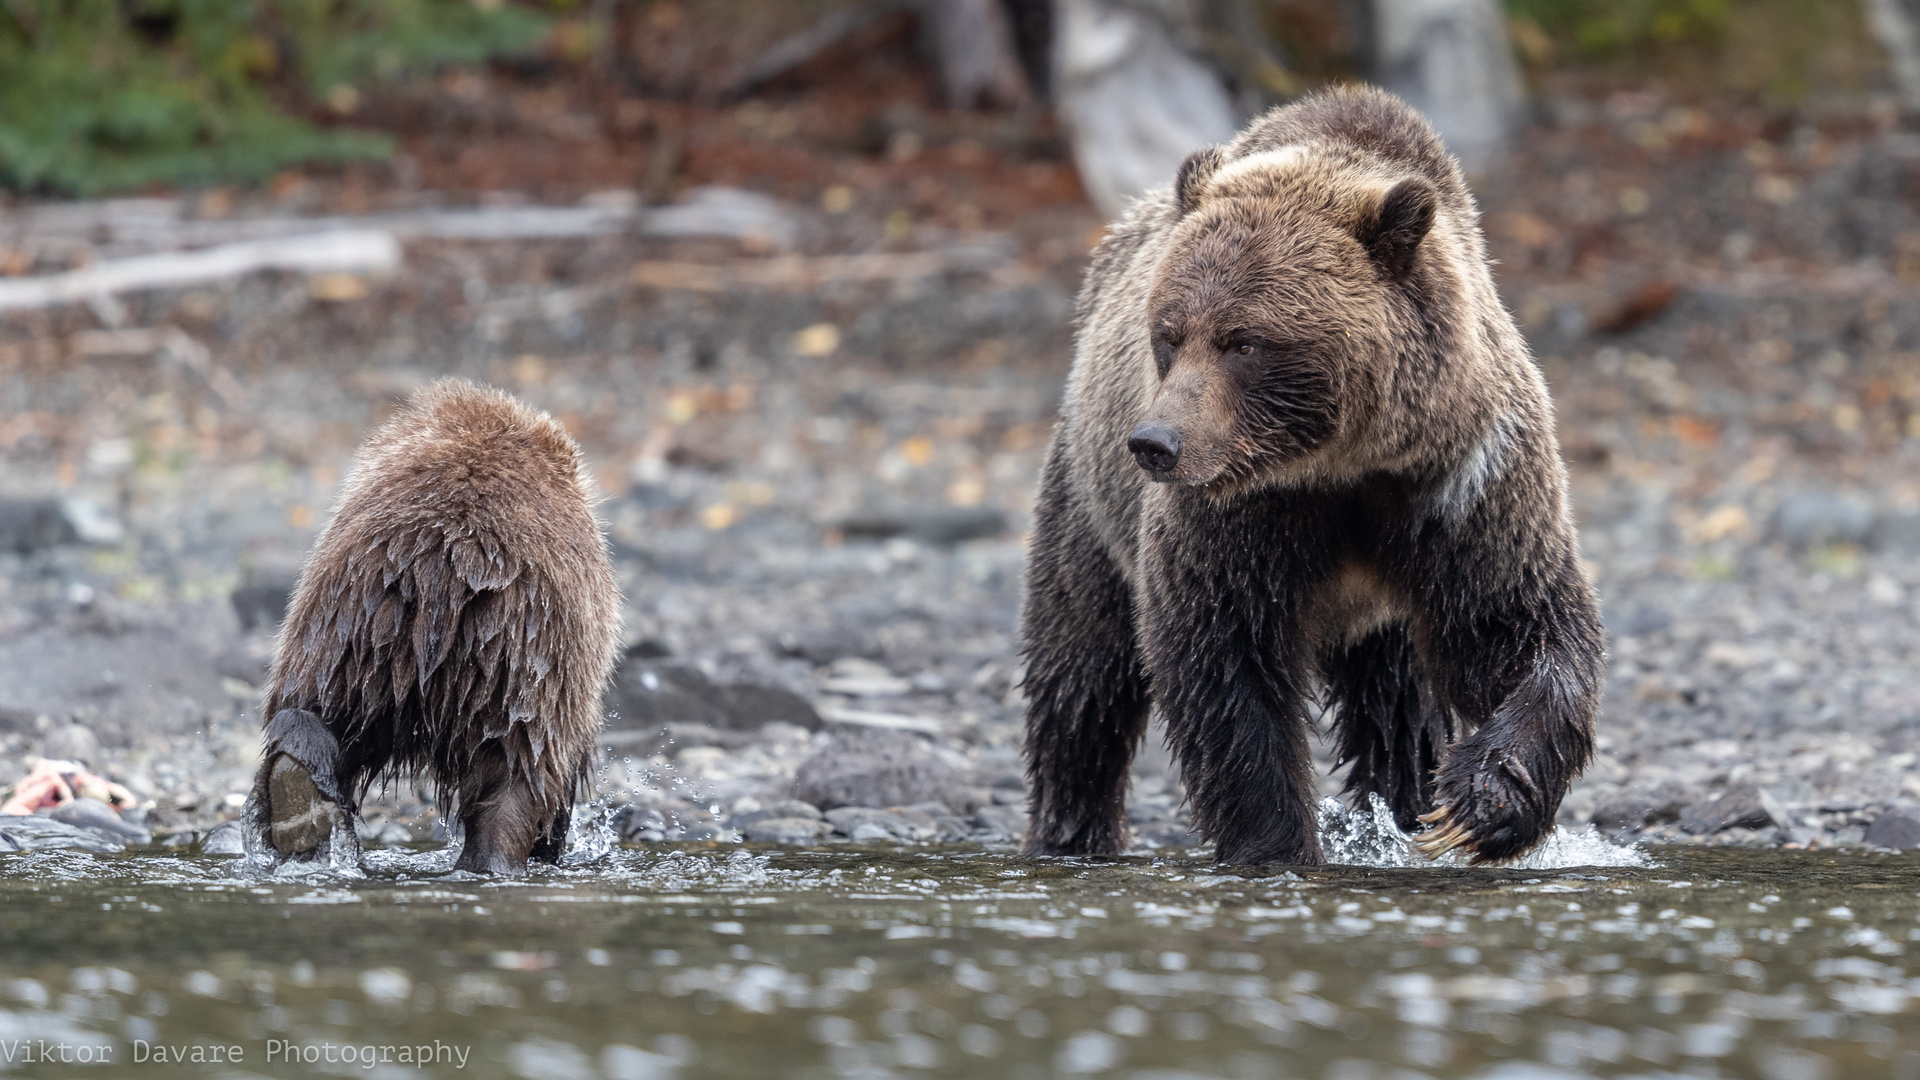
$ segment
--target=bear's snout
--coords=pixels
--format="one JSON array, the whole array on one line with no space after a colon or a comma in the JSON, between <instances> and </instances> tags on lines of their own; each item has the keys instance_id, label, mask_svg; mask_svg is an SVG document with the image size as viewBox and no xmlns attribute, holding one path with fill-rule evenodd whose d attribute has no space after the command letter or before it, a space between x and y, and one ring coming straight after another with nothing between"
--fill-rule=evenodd
<instances>
[{"instance_id":1,"label":"bear's snout","mask_svg":"<svg viewBox=\"0 0 1920 1080\"><path fill-rule=\"evenodd\" d=\"M1134 429L1127 442L1127 447L1141 468L1159 477L1175 468L1178 463L1182 447L1182 440L1177 433L1164 426L1149 422L1141 424Z\"/></svg>"}]
</instances>

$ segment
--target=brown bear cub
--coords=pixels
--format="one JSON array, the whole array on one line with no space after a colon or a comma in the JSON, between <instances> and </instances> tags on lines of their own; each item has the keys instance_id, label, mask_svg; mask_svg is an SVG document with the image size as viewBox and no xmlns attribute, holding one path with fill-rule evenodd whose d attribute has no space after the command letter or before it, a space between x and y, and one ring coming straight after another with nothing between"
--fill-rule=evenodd
<instances>
[{"instance_id":1,"label":"brown bear cub","mask_svg":"<svg viewBox=\"0 0 1920 1080\"><path fill-rule=\"evenodd\" d=\"M1076 354L1060 422L1040 484L1024 613L1031 854L1115 853L1128 845L1125 798L1131 756L1156 706L1182 773L1196 826L1226 863L1321 862L1308 743L1315 699L1332 705L1350 795L1380 794L1406 830L1430 821L1421 846L1433 855L1458 847L1478 862L1517 857L1545 837L1568 785L1589 759L1605 654L1595 596L1578 554L1547 390L1494 287L1473 202L1455 162L1423 119L1391 94L1359 88L1329 92L1268 112L1228 146L1193 154L1171 189L1143 197L1098 247L1079 301Z\"/></svg>"},{"instance_id":2,"label":"brown bear cub","mask_svg":"<svg viewBox=\"0 0 1920 1080\"><path fill-rule=\"evenodd\" d=\"M245 813L250 857L270 865L293 859L357 866L360 852L354 829L359 800L373 783L412 774L430 777L447 819L457 818L466 838L455 869L502 874L523 872L529 857L554 862L563 852L572 806L587 779L602 718L600 697L613 665L619 630L619 595L579 447L557 422L500 391L446 379L420 391L362 447L329 522L309 556L282 627L266 689L265 756Z\"/></svg>"}]
</instances>

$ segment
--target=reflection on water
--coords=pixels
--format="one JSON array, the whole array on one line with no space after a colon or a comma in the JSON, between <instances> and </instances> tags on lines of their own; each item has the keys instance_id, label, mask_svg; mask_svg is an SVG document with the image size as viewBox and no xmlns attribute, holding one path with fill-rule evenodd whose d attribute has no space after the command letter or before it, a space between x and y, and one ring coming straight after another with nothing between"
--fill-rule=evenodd
<instances>
[{"instance_id":1,"label":"reflection on water","mask_svg":"<svg viewBox=\"0 0 1920 1080\"><path fill-rule=\"evenodd\" d=\"M1916 1073L1920 1043L1912 1018L1920 981L1907 951L1920 936L1920 862L1908 857L1664 848L1653 865L1486 869L1381 866L1259 871L1217 869L1198 856L1036 861L976 849L849 846L797 853L714 847L610 851L512 883L446 873L447 853L376 852L366 878L235 878L233 861L52 852L0 856L0 1067L19 1075L661 1077L1120 1076L1144 1080L1281 1077L1339 1080L1695 1074L1794 1080ZM115 1061L113 1069L44 1062L59 1045ZM225 1047L241 1060L208 1064Z\"/></svg>"}]
</instances>

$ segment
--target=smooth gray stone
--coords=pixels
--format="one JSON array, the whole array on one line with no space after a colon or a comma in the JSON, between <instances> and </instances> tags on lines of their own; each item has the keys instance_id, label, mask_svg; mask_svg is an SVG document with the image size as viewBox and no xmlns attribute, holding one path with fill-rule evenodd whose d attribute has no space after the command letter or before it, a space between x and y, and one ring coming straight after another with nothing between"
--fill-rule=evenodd
<instances>
[{"instance_id":1,"label":"smooth gray stone","mask_svg":"<svg viewBox=\"0 0 1920 1080\"><path fill-rule=\"evenodd\" d=\"M1591 815L1590 822L1605 832L1640 829L1646 826L1676 821L1688 805L1698 801L1697 791L1673 782L1666 782L1650 788L1633 789L1600 805Z\"/></svg>"},{"instance_id":2,"label":"smooth gray stone","mask_svg":"<svg viewBox=\"0 0 1920 1080\"><path fill-rule=\"evenodd\" d=\"M1791 822L1775 822L1758 788L1752 785L1739 785L1729 789L1718 797L1689 808L1681 818L1681 828L1690 834L1705 835L1736 827L1758 829L1774 825L1791 828Z\"/></svg>"},{"instance_id":3,"label":"smooth gray stone","mask_svg":"<svg viewBox=\"0 0 1920 1080\"><path fill-rule=\"evenodd\" d=\"M201 845L202 853L208 855L235 856L244 855L244 838L238 822L223 822L208 832Z\"/></svg>"},{"instance_id":4,"label":"smooth gray stone","mask_svg":"<svg viewBox=\"0 0 1920 1080\"><path fill-rule=\"evenodd\" d=\"M1007 529L1006 517L1001 511L991 508L960 508L939 506L868 512L845 519L838 526L848 538L885 539L904 537L934 544L950 545L970 540L997 537Z\"/></svg>"},{"instance_id":5,"label":"smooth gray stone","mask_svg":"<svg viewBox=\"0 0 1920 1080\"><path fill-rule=\"evenodd\" d=\"M831 832L831 826L821 820L806 818L770 818L749 823L743 830L746 839L754 842L788 844L812 844Z\"/></svg>"},{"instance_id":6,"label":"smooth gray stone","mask_svg":"<svg viewBox=\"0 0 1920 1080\"><path fill-rule=\"evenodd\" d=\"M1876 521L1868 538L1868 545L1872 550L1882 553L1920 553L1920 512L1908 512L1882 515Z\"/></svg>"},{"instance_id":7,"label":"smooth gray stone","mask_svg":"<svg viewBox=\"0 0 1920 1080\"><path fill-rule=\"evenodd\" d=\"M151 832L138 824L127 821L108 804L91 798L79 798L45 812L45 816L72 826L90 829L127 844L146 845L153 841Z\"/></svg>"},{"instance_id":8,"label":"smooth gray stone","mask_svg":"<svg viewBox=\"0 0 1920 1080\"><path fill-rule=\"evenodd\" d=\"M725 745L724 734L757 732L766 723L779 721L818 731L822 724L820 716L804 698L780 688L750 684L715 684L695 667L647 658L629 658L615 674L607 703L617 719L609 720L609 730L652 733L666 727L685 746L683 725L710 728L724 736L714 741Z\"/></svg>"},{"instance_id":9,"label":"smooth gray stone","mask_svg":"<svg viewBox=\"0 0 1920 1080\"><path fill-rule=\"evenodd\" d=\"M834 829L856 840L873 839L895 839L919 842L934 839L938 831L937 819L930 814L905 808L877 809L861 807L842 807L829 812L827 816Z\"/></svg>"},{"instance_id":10,"label":"smooth gray stone","mask_svg":"<svg viewBox=\"0 0 1920 1080\"><path fill-rule=\"evenodd\" d=\"M979 809L974 815L975 822L985 831L999 838L1017 841L1024 837L1028 822L1026 812L1019 807L996 805Z\"/></svg>"},{"instance_id":11,"label":"smooth gray stone","mask_svg":"<svg viewBox=\"0 0 1920 1080\"><path fill-rule=\"evenodd\" d=\"M0 816L0 842L11 844L11 850L22 851L68 848L100 853L110 853L122 851L124 846L120 841L98 830L68 824L44 815Z\"/></svg>"},{"instance_id":12,"label":"smooth gray stone","mask_svg":"<svg viewBox=\"0 0 1920 1080\"><path fill-rule=\"evenodd\" d=\"M775 801L765 808L769 815L775 817L798 818L816 820L822 820L822 812L812 804L796 799Z\"/></svg>"},{"instance_id":13,"label":"smooth gray stone","mask_svg":"<svg viewBox=\"0 0 1920 1080\"><path fill-rule=\"evenodd\" d=\"M80 535L67 515L60 500L52 498L26 499L0 498L0 548L24 555L79 541Z\"/></svg>"},{"instance_id":14,"label":"smooth gray stone","mask_svg":"<svg viewBox=\"0 0 1920 1080\"><path fill-rule=\"evenodd\" d=\"M1775 538L1788 544L1802 547L1834 542L1865 543L1875 524L1874 510L1866 500L1856 496L1823 491L1811 491L1788 495L1781 500L1773 516L1772 531Z\"/></svg>"},{"instance_id":15,"label":"smooth gray stone","mask_svg":"<svg viewBox=\"0 0 1920 1080\"><path fill-rule=\"evenodd\" d=\"M613 823L623 843L645 838L641 834L650 833L663 837L668 827L666 817L659 809L651 807L629 807L615 815Z\"/></svg>"}]
</instances>

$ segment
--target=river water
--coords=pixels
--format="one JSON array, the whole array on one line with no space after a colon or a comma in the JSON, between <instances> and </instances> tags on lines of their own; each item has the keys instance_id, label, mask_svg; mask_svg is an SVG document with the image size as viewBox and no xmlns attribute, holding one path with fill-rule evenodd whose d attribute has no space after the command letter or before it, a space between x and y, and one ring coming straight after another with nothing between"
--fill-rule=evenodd
<instances>
[{"instance_id":1,"label":"river water","mask_svg":"<svg viewBox=\"0 0 1920 1080\"><path fill-rule=\"evenodd\" d=\"M1491 869L1414 865L1358 816L1333 818L1329 851L1368 864L1295 870L1214 868L1199 852L1044 862L970 847L851 845L787 852L740 845L589 849L514 882L451 874L449 851L374 851L365 877L239 875L235 859L44 852L0 856L0 1072L26 1076L425 1076L567 1078L1116 1076L1144 1080L1289 1077L1313 1080L1699 1075L1791 1080L1920 1074L1920 859L1909 856L1693 848L1617 849L1591 837L1563 837L1530 867Z\"/></svg>"}]
</instances>

